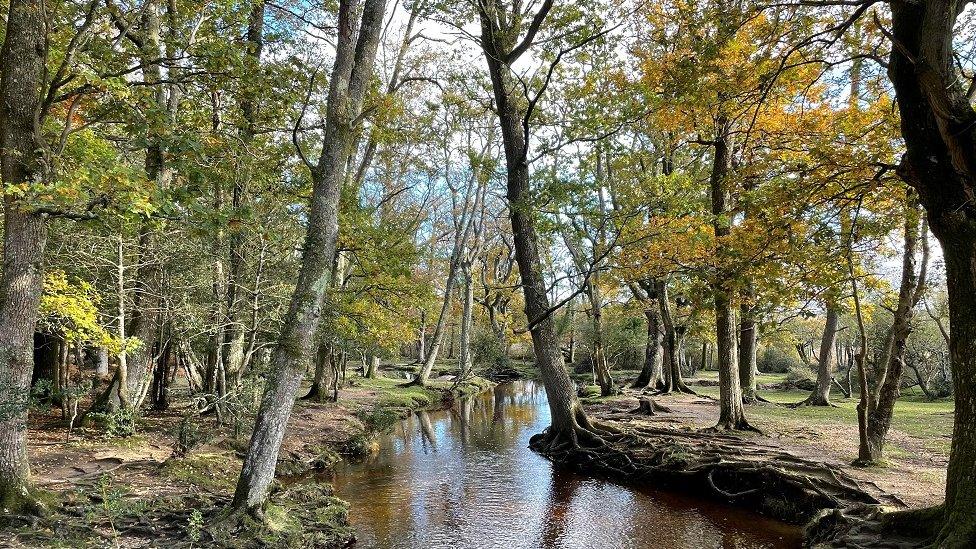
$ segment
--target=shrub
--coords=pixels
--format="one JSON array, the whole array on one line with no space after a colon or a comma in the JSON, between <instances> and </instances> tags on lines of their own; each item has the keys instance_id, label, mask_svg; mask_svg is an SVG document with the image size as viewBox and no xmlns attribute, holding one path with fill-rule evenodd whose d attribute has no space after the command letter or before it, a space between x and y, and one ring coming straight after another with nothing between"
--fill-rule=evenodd
<instances>
[{"instance_id":1,"label":"shrub","mask_svg":"<svg viewBox=\"0 0 976 549\"><path fill-rule=\"evenodd\" d=\"M471 342L471 349L473 356L473 363L483 368L490 370L501 370L508 367L509 359L498 338L489 330L480 329L482 330L476 330Z\"/></svg>"},{"instance_id":2,"label":"shrub","mask_svg":"<svg viewBox=\"0 0 976 549\"><path fill-rule=\"evenodd\" d=\"M203 442L207 441L210 437L210 430L202 429L198 421L196 421L196 416L188 414L184 416L177 428L176 439L176 444L174 449L174 453L179 456L185 455L191 450Z\"/></svg>"},{"instance_id":3,"label":"shrub","mask_svg":"<svg viewBox=\"0 0 976 549\"><path fill-rule=\"evenodd\" d=\"M121 409L114 412L104 412L92 413L90 417L95 424L103 429L106 436L110 438L121 437L127 437L135 435L138 417L138 411L129 409Z\"/></svg>"},{"instance_id":4,"label":"shrub","mask_svg":"<svg viewBox=\"0 0 976 549\"><path fill-rule=\"evenodd\" d=\"M816 377L813 371L810 367L803 365L798 366L792 366L787 370L786 382L788 386L797 388L803 390L812 390L816 388Z\"/></svg>"},{"instance_id":5,"label":"shrub","mask_svg":"<svg viewBox=\"0 0 976 549\"><path fill-rule=\"evenodd\" d=\"M760 372L767 373L787 373L790 369L802 367L806 367L798 358L778 347L772 346L766 346L757 361L757 365Z\"/></svg>"}]
</instances>

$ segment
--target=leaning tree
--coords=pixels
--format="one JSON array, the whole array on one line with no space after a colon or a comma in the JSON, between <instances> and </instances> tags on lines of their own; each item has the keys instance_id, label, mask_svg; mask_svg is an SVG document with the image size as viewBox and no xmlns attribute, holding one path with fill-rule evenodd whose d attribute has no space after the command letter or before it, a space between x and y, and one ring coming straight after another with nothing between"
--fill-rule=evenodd
<instances>
[{"instance_id":1,"label":"leaning tree","mask_svg":"<svg viewBox=\"0 0 976 549\"><path fill-rule=\"evenodd\" d=\"M507 170L507 197L515 251L525 303L524 308L537 364L541 372L551 411L551 424L544 436L533 441L535 447L545 452L568 446L575 449L582 445L604 445L604 431L589 420L577 398L574 385L566 371L552 314L555 309L550 302L543 274L534 206L536 198L530 185L529 156L529 143L532 115L550 82L560 60L585 44L599 38L603 33L593 31L592 25L579 25L559 35L563 37L572 36L578 40L554 52L534 89L513 67L536 42L538 33L547 21L553 6L553 0L545 0L534 14L524 12L520 2L509 4L496 0L479 0L474 3L480 28L479 42L487 63L502 138Z\"/></svg>"},{"instance_id":2,"label":"leaning tree","mask_svg":"<svg viewBox=\"0 0 976 549\"><path fill-rule=\"evenodd\" d=\"M232 504L232 509L261 517L273 477L281 443L306 366L314 357L317 330L320 325L337 245L340 186L345 177L350 152L354 144L362 118L364 98L373 75L373 67L386 5L386 0L342 0L339 5L337 48L328 93L323 147L317 164L311 164L299 150L312 175L313 188L301 267L285 320L271 357L271 368Z\"/></svg>"}]
</instances>

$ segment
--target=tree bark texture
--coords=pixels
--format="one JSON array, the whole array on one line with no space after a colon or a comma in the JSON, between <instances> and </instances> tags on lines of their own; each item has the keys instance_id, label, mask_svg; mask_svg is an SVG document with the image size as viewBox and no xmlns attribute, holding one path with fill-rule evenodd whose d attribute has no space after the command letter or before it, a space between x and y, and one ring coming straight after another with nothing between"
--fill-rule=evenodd
<instances>
[{"instance_id":1,"label":"tree bark texture","mask_svg":"<svg viewBox=\"0 0 976 549\"><path fill-rule=\"evenodd\" d=\"M40 508L30 495L29 471L26 436L30 385L33 367L33 339L43 284L44 253L47 237L47 221L10 195L4 194L3 270L0 279L0 393L3 404L0 408L0 507L6 513L36 512ZM0 176L5 186L35 183L44 177L38 152L39 136L35 135L35 115L38 111L46 53L44 3L30 0L11 0L7 16L5 38L0 55Z\"/></svg>"},{"instance_id":2,"label":"tree bark texture","mask_svg":"<svg viewBox=\"0 0 976 549\"><path fill-rule=\"evenodd\" d=\"M300 271L280 335L272 353L270 372L232 505L236 509L260 515L273 477L281 442L307 362L311 362L316 346L315 338L324 305L337 243L339 189L345 175L346 160L355 137L366 89L371 78L385 10L385 0L363 0L361 21L356 21L360 6L359 0L342 0L339 7L337 50L329 88L323 148L318 162L312 170L313 191Z\"/></svg>"},{"instance_id":3,"label":"tree bark texture","mask_svg":"<svg viewBox=\"0 0 976 549\"><path fill-rule=\"evenodd\" d=\"M870 462L876 462L882 457L884 443L891 424L895 404L900 394L900 387L904 368L906 344L913 328L914 309L921 297L927 253L922 254L922 271L916 271L916 255L919 236L919 212L914 200L910 199L905 209L902 273L898 298L886 349L875 384L876 390L869 403L866 447L869 454L859 457ZM923 232L921 237L926 238Z\"/></svg>"},{"instance_id":4,"label":"tree bark texture","mask_svg":"<svg viewBox=\"0 0 976 549\"><path fill-rule=\"evenodd\" d=\"M737 430L749 427L744 415L743 398L738 369L736 350L736 336L732 302L724 267L720 265L713 284L713 293L716 322L716 342L719 379L720 403L719 428ZM716 255L720 262L726 253L726 240L730 233L730 214L727 206L729 189L727 180L730 164L728 137L728 125L724 120L720 120L718 133L713 148L713 166L710 180L712 213L714 217L713 226L716 239Z\"/></svg>"},{"instance_id":5,"label":"tree bark texture","mask_svg":"<svg viewBox=\"0 0 976 549\"><path fill-rule=\"evenodd\" d=\"M527 135L523 125L525 115L523 103L517 95L521 87L514 81L508 60L513 56L513 44L512 29L500 29L496 26L497 20L490 12L502 8L493 2L480 10L481 34L480 40L487 64L503 139L507 171L507 197L516 257L525 301L524 310L529 323L535 356L547 394L551 415L551 424L548 434L550 441L564 437L574 443L578 442L578 431L590 425L577 398L575 388L566 371L550 306L542 270L537 231L535 226L532 194L530 189L527 156Z\"/></svg>"},{"instance_id":6,"label":"tree bark texture","mask_svg":"<svg viewBox=\"0 0 976 549\"><path fill-rule=\"evenodd\" d=\"M896 93L906 150L898 170L903 179L917 191L926 212L930 228L942 246L945 258L951 335L950 354L955 401L955 415L942 525L934 544L943 547L972 547L976 544L976 428L976 328L976 207L972 204L976 191L976 114L955 68L953 31L960 12L968 3L949 0L932 0L915 3L900 1L891 3L893 41L899 46L891 48L888 71Z\"/></svg>"}]
</instances>

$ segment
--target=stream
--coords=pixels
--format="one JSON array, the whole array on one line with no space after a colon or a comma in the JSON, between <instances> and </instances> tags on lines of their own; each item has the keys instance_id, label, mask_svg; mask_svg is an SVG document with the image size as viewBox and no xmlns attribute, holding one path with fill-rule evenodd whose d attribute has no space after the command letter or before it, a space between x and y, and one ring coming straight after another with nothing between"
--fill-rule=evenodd
<instances>
[{"instance_id":1,"label":"stream","mask_svg":"<svg viewBox=\"0 0 976 549\"><path fill-rule=\"evenodd\" d=\"M549 425L549 410L543 385L530 381L504 383L482 394L458 400L451 409L434 412L420 412L400 422L392 431L379 437L379 452L362 463L342 463L335 472L336 495L351 503L350 519L357 531L357 548L644 548L797 548L802 544L799 529L740 509L685 496L625 485L559 470L528 448L529 438Z\"/></svg>"}]
</instances>

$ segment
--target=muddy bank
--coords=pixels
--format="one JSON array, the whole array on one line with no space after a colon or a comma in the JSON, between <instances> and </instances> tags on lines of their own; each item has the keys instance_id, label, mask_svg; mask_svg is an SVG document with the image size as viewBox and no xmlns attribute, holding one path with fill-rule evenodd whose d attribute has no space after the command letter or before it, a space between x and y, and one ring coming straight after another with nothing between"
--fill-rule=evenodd
<instances>
[{"instance_id":1,"label":"muddy bank","mask_svg":"<svg viewBox=\"0 0 976 549\"><path fill-rule=\"evenodd\" d=\"M172 399L187 405L161 413L150 413L139 419L136 435L125 437L107 437L104 430L86 426L74 430L69 439L56 413L32 414L29 436L34 481L47 492L51 515L38 521L10 521L0 535L0 545L14 547L62 546L85 547L186 547L213 546L236 547L344 547L354 538L348 523L348 505L333 495L331 484L310 480L311 473L326 471L345 456L368 454L374 436L416 410L442 409L463 394L483 391L492 383L477 377L455 386L452 381L437 378L427 387L405 387L403 378L392 379L350 378L340 392L339 403L315 404L299 400L292 415L282 448L266 524L236 524L230 529L218 521L233 492L250 429L245 425L216 425L213 416L200 417L191 412L188 399Z\"/></svg>"}]
</instances>

